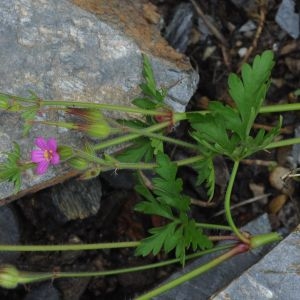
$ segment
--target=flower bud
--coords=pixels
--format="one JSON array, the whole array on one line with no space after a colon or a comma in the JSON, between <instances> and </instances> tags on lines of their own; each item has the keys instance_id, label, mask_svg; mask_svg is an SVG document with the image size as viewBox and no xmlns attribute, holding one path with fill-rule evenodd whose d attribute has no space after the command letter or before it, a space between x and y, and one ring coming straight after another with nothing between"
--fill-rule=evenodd
<instances>
[{"instance_id":1,"label":"flower bud","mask_svg":"<svg viewBox=\"0 0 300 300\"><path fill-rule=\"evenodd\" d=\"M9 102L10 98L9 96L4 94L0 94L0 109L6 110L9 106Z\"/></svg>"},{"instance_id":2,"label":"flower bud","mask_svg":"<svg viewBox=\"0 0 300 300\"><path fill-rule=\"evenodd\" d=\"M98 122L103 120L103 115L100 110L91 109L81 108L69 108L65 111L70 114L75 115L84 119L90 122Z\"/></svg>"},{"instance_id":3,"label":"flower bud","mask_svg":"<svg viewBox=\"0 0 300 300\"><path fill-rule=\"evenodd\" d=\"M162 114L157 114L159 115L154 116L154 119L157 120L155 121L159 123L166 122L170 122L170 126L174 126L174 118L173 111L170 109L164 109L163 111L162 109Z\"/></svg>"},{"instance_id":4,"label":"flower bud","mask_svg":"<svg viewBox=\"0 0 300 300\"><path fill-rule=\"evenodd\" d=\"M84 159L80 157L74 157L72 158L71 158L67 161L70 166L75 169L80 170L84 170L88 167L89 163Z\"/></svg>"},{"instance_id":5,"label":"flower bud","mask_svg":"<svg viewBox=\"0 0 300 300\"><path fill-rule=\"evenodd\" d=\"M103 138L109 135L110 131L110 128L108 124L102 120L100 123L84 124L78 124L77 127L78 129L87 133L90 137L97 138Z\"/></svg>"},{"instance_id":6,"label":"flower bud","mask_svg":"<svg viewBox=\"0 0 300 300\"><path fill-rule=\"evenodd\" d=\"M2 99L0 99L0 108L1 110L5 110L9 107L8 102Z\"/></svg>"},{"instance_id":7,"label":"flower bud","mask_svg":"<svg viewBox=\"0 0 300 300\"><path fill-rule=\"evenodd\" d=\"M71 147L67 146L60 145L62 146L58 146L57 151L57 152L59 155L61 160L66 160L70 158L71 156L72 158L73 153L73 149Z\"/></svg>"},{"instance_id":8,"label":"flower bud","mask_svg":"<svg viewBox=\"0 0 300 300\"><path fill-rule=\"evenodd\" d=\"M0 267L0 286L7 289L13 289L17 287L19 282L19 278L20 276L19 272L14 266L10 265L5 265Z\"/></svg>"}]
</instances>

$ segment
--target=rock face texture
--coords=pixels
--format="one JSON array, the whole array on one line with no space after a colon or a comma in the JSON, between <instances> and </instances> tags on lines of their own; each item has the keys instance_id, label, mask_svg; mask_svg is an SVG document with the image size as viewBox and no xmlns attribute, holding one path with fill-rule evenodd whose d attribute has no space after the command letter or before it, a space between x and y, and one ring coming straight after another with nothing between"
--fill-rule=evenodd
<instances>
[{"instance_id":1,"label":"rock face texture","mask_svg":"<svg viewBox=\"0 0 300 300\"><path fill-rule=\"evenodd\" d=\"M34 91L39 97L50 100L64 99L90 102L129 105L131 99L139 95L140 91L138 86L142 80L142 63L141 54L146 53L150 58L158 84L165 87L170 87L169 96L166 100L176 111L184 111L186 105L196 88L198 77L185 57L171 48L159 34L159 17L154 7L141 0L106 1L28 0L2 0L0 6L0 91L23 96L30 96L28 90ZM73 132L65 131L53 127L35 126L28 137L22 136L22 121L19 115L0 112L0 162L6 158L4 152L11 151L13 141L17 141L21 146L25 159L29 158L30 151L33 147L33 141L37 136L56 137L60 143L80 145L80 141ZM2 205L9 200L59 182L75 175L61 167L50 170L46 175L36 177L31 171L24 175L21 191L18 195L12 195L12 185L4 183L0 184L0 197ZM59 119L60 115L52 118Z\"/></svg>"},{"instance_id":2,"label":"rock face texture","mask_svg":"<svg viewBox=\"0 0 300 300\"><path fill-rule=\"evenodd\" d=\"M255 265L245 271L241 276L237 278L221 291L209 299L218 300L230 299L234 300L241 299L255 299L259 300L270 299L288 299L295 300L299 299L300 288L299 283L299 270L300 254L299 250L300 232L300 225L298 225L292 233L281 242L271 251L266 255Z\"/></svg>"}]
</instances>

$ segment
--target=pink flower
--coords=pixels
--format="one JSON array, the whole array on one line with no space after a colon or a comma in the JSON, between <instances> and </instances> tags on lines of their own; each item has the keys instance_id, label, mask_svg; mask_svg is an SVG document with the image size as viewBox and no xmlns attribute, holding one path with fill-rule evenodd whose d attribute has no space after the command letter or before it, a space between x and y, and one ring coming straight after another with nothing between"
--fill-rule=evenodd
<instances>
[{"instance_id":1,"label":"pink flower","mask_svg":"<svg viewBox=\"0 0 300 300\"><path fill-rule=\"evenodd\" d=\"M43 137L39 137L35 139L35 145L41 149L33 150L32 149L31 156L31 161L35 163L37 163L36 173L40 175L44 174L47 170L50 164L54 165L59 164L60 160L60 157L57 151L57 143L55 139L51 137L48 141L43 138Z\"/></svg>"}]
</instances>

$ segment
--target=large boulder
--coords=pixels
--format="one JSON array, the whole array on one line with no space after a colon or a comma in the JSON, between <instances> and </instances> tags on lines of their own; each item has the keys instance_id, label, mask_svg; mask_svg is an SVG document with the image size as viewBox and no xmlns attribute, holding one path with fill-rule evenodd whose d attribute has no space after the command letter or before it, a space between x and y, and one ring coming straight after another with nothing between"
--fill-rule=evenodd
<instances>
[{"instance_id":1,"label":"large boulder","mask_svg":"<svg viewBox=\"0 0 300 300\"><path fill-rule=\"evenodd\" d=\"M0 90L7 93L28 96L30 89L42 98L77 100L89 102L130 105L130 100L140 94L138 86L142 80L142 63L141 54L146 53L150 58L158 84L165 87L170 87L169 96L166 100L176 111L184 111L185 107L195 90L198 80L198 75L192 68L186 57L172 49L160 35L159 28L159 16L153 6L144 1L114 0L110 1L50 0L2 0L0 6ZM73 132L39 125L35 126L28 137L22 136L22 121L20 115L0 112L0 162L6 158L3 153L12 150L13 141L17 141L21 146L24 159L28 159L30 151L33 147L33 141L36 136L55 137L64 144L81 145L81 139ZM75 175L61 166L50 170L44 176L37 176L29 170L25 175L20 193L14 196L11 184L4 183L0 184L0 203L3 204L13 199L65 180ZM61 115L54 115L53 119L60 119Z\"/></svg>"}]
</instances>

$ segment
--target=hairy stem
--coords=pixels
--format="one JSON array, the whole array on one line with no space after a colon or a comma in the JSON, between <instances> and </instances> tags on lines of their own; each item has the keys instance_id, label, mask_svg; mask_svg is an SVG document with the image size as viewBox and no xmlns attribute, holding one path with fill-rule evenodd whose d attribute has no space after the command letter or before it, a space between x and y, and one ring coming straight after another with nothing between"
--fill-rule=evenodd
<instances>
[{"instance_id":1,"label":"hairy stem","mask_svg":"<svg viewBox=\"0 0 300 300\"><path fill-rule=\"evenodd\" d=\"M10 97L10 98L20 102L29 103L35 103L40 107L49 106L76 107L81 108L96 109L109 111L113 111L131 113L135 113L145 115L161 115L168 114L161 111L151 110L134 107L118 105L106 104L76 101L58 100L51 100L35 99L25 98L9 94L1 93L1 95Z\"/></svg>"}]
</instances>

